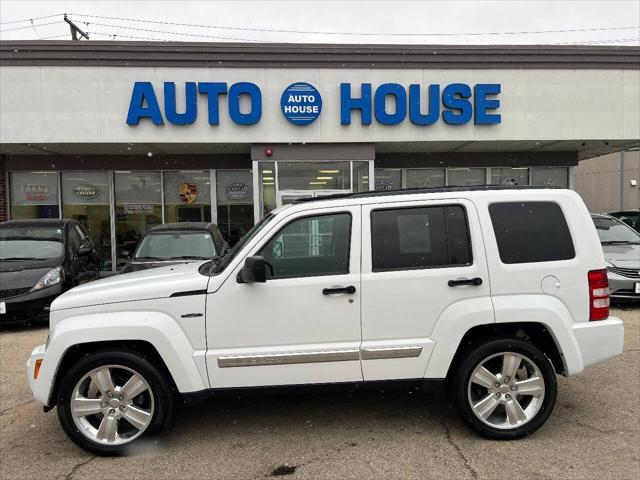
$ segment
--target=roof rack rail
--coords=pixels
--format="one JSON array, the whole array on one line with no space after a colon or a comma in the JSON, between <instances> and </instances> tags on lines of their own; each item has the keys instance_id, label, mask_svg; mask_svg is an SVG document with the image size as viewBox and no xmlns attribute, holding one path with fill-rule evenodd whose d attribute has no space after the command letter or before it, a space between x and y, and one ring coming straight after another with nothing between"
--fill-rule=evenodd
<instances>
[{"instance_id":1,"label":"roof rack rail","mask_svg":"<svg viewBox=\"0 0 640 480\"><path fill-rule=\"evenodd\" d=\"M452 185L443 187L423 187L389 190L371 191L352 193L343 193L327 195L318 197L304 198L294 201L293 204L297 204L317 201L341 199L352 198L359 198L380 197L407 194L434 193L472 191L505 190L550 189L563 189L563 187L557 186L541 186L519 185L489 185L461 186Z\"/></svg>"}]
</instances>

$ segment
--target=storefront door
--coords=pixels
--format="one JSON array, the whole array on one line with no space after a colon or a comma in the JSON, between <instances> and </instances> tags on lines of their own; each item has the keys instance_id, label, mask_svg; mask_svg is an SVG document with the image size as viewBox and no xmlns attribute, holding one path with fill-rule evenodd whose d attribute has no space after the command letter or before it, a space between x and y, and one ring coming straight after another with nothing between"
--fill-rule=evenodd
<instances>
[{"instance_id":1,"label":"storefront door","mask_svg":"<svg viewBox=\"0 0 640 480\"><path fill-rule=\"evenodd\" d=\"M328 195L365 191L373 189L373 161L260 161L254 163L257 189L254 198L254 218L256 222L264 215L275 208L292 203L297 200Z\"/></svg>"}]
</instances>

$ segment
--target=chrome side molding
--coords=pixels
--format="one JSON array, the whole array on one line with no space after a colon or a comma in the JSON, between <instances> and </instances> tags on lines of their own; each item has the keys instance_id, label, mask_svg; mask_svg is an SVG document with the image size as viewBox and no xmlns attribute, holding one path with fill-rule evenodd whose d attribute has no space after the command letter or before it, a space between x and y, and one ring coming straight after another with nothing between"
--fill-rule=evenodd
<instances>
[{"instance_id":1,"label":"chrome side molding","mask_svg":"<svg viewBox=\"0 0 640 480\"><path fill-rule=\"evenodd\" d=\"M221 356L217 358L217 364L220 368L297 364L329 362L408 358L420 357L423 348L419 346L404 346L402 347L372 347L359 350L355 349L309 352L281 353L273 354Z\"/></svg>"},{"instance_id":2,"label":"chrome side molding","mask_svg":"<svg viewBox=\"0 0 640 480\"><path fill-rule=\"evenodd\" d=\"M419 357L422 352L422 346L403 346L401 347L375 347L365 348L361 350L361 359L364 360L388 359L403 358L408 358Z\"/></svg>"},{"instance_id":3,"label":"chrome side molding","mask_svg":"<svg viewBox=\"0 0 640 480\"><path fill-rule=\"evenodd\" d=\"M283 353L266 355L221 356L216 360L219 368L256 366L279 365L310 363L345 361L360 361L359 349L349 349L347 350L340 350L316 352Z\"/></svg>"}]
</instances>

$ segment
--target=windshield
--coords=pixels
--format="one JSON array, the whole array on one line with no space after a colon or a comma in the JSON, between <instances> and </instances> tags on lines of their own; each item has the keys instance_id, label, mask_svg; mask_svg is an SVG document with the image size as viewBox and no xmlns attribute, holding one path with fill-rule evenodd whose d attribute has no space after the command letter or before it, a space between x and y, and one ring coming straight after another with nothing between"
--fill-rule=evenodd
<instances>
[{"instance_id":1,"label":"windshield","mask_svg":"<svg viewBox=\"0 0 640 480\"><path fill-rule=\"evenodd\" d=\"M214 267L211 273L218 273L224 270L228 264L232 261L240 250L259 232L274 218L274 214L268 214L251 229L229 250L227 252Z\"/></svg>"},{"instance_id":2,"label":"windshield","mask_svg":"<svg viewBox=\"0 0 640 480\"><path fill-rule=\"evenodd\" d=\"M632 243L636 243L640 242L640 234L639 234L625 224L616 219L603 217L595 217L593 220L597 230L600 240L602 244L621 243L621 244Z\"/></svg>"},{"instance_id":3,"label":"windshield","mask_svg":"<svg viewBox=\"0 0 640 480\"><path fill-rule=\"evenodd\" d=\"M63 229L59 227L12 227L0 229L0 260L42 260L58 258L63 256L64 252L63 233Z\"/></svg>"},{"instance_id":4,"label":"windshield","mask_svg":"<svg viewBox=\"0 0 640 480\"><path fill-rule=\"evenodd\" d=\"M138 247L134 256L134 260L160 260L183 259L206 259L215 257L217 253L210 234L206 232L163 232L157 233L147 234L143 239Z\"/></svg>"}]
</instances>

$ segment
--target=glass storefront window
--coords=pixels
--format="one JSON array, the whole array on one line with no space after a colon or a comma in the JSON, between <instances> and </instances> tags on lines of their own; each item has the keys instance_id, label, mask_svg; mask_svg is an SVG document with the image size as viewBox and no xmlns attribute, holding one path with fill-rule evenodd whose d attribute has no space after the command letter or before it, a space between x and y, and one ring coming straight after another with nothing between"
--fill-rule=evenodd
<instances>
[{"instance_id":1,"label":"glass storefront window","mask_svg":"<svg viewBox=\"0 0 640 480\"><path fill-rule=\"evenodd\" d=\"M253 179L251 170L216 170L217 220L217 224L223 236L230 246L234 245L254 225L253 198Z\"/></svg>"},{"instance_id":2,"label":"glass storefront window","mask_svg":"<svg viewBox=\"0 0 640 480\"><path fill-rule=\"evenodd\" d=\"M375 168L375 190L397 190L402 188L402 169Z\"/></svg>"},{"instance_id":3,"label":"glass storefront window","mask_svg":"<svg viewBox=\"0 0 640 480\"><path fill-rule=\"evenodd\" d=\"M486 170L483 168L450 168L448 171L448 185L455 186L467 186L484 185L486 182Z\"/></svg>"},{"instance_id":4,"label":"glass storefront window","mask_svg":"<svg viewBox=\"0 0 640 480\"><path fill-rule=\"evenodd\" d=\"M10 174L10 189L11 219L59 218L58 172L16 172Z\"/></svg>"},{"instance_id":5,"label":"glass storefront window","mask_svg":"<svg viewBox=\"0 0 640 480\"><path fill-rule=\"evenodd\" d=\"M82 223L87 230L100 259L100 270L112 270L111 253L110 195L109 188L109 173L105 171L63 171L62 176L62 192L63 218L74 219Z\"/></svg>"},{"instance_id":6,"label":"glass storefront window","mask_svg":"<svg viewBox=\"0 0 640 480\"><path fill-rule=\"evenodd\" d=\"M440 187L445 186L445 169L406 169L406 188L417 188Z\"/></svg>"},{"instance_id":7,"label":"glass storefront window","mask_svg":"<svg viewBox=\"0 0 640 480\"><path fill-rule=\"evenodd\" d=\"M275 177L276 173L275 168L275 162L260 162L259 167L259 182L261 182L262 196L262 216L266 215L267 213L276 208L277 204L276 194Z\"/></svg>"},{"instance_id":8,"label":"glass storefront window","mask_svg":"<svg viewBox=\"0 0 640 480\"><path fill-rule=\"evenodd\" d=\"M350 162L346 161L344 162L278 162L278 184L279 190L351 190L350 171Z\"/></svg>"},{"instance_id":9,"label":"glass storefront window","mask_svg":"<svg viewBox=\"0 0 640 480\"><path fill-rule=\"evenodd\" d=\"M163 171L164 183L165 218L165 223L182 222L211 222L211 188L209 171L201 171Z\"/></svg>"},{"instance_id":10,"label":"glass storefront window","mask_svg":"<svg viewBox=\"0 0 640 480\"><path fill-rule=\"evenodd\" d=\"M121 268L128 261L128 257L132 255L144 232L149 228L162 223L161 190L161 175L159 171L115 171L114 178L116 221L116 268Z\"/></svg>"},{"instance_id":11,"label":"glass storefront window","mask_svg":"<svg viewBox=\"0 0 640 480\"><path fill-rule=\"evenodd\" d=\"M363 161L353 161L353 192L365 192L371 190L369 180L369 162Z\"/></svg>"},{"instance_id":12,"label":"glass storefront window","mask_svg":"<svg viewBox=\"0 0 640 480\"><path fill-rule=\"evenodd\" d=\"M569 182L568 180L569 176L569 169L566 167L531 167L531 185L556 186L568 188Z\"/></svg>"},{"instance_id":13,"label":"glass storefront window","mask_svg":"<svg viewBox=\"0 0 640 480\"><path fill-rule=\"evenodd\" d=\"M491 167L491 185L528 185L529 181L529 169L525 167L507 168L501 168Z\"/></svg>"}]
</instances>

